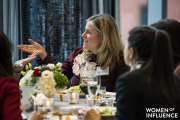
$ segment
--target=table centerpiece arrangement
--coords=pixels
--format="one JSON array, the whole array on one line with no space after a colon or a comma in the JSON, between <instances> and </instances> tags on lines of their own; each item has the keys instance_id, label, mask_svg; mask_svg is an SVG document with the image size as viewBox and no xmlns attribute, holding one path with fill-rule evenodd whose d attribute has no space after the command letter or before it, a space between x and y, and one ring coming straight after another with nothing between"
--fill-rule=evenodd
<instances>
[{"instance_id":1,"label":"table centerpiece arrangement","mask_svg":"<svg viewBox=\"0 0 180 120\"><path fill-rule=\"evenodd\" d=\"M48 64L45 66L33 67L29 62L25 67L25 71L21 71L22 76L23 76L20 80L19 84L22 92L22 99L23 98L28 100L29 98L30 100L29 95L33 98L34 101L37 95L41 93L42 96L42 94L47 98L53 98L56 92L60 89L64 89L69 84L69 80L68 79L62 72L61 65L63 65L59 62L56 64ZM27 90L25 89L29 89L30 87L32 91ZM27 100L22 100L21 100L23 102ZM28 93L23 93L26 91ZM42 98L44 98L43 96Z\"/></svg>"}]
</instances>

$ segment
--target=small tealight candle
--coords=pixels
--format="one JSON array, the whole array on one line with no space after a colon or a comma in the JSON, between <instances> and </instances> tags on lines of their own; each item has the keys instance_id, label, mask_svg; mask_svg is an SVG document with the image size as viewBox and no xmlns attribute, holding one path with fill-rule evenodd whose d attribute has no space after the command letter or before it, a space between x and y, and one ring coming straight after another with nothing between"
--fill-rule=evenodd
<instances>
[{"instance_id":1,"label":"small tealight candle","mask_svg":"<svg viewBox=\"0 0 180 120\"><path fill-rule=\"evenodd\" d=\"M50 108L50 100L49 99L45 101L45 104L47 108Z\"/></svg>"},{"instance_id":2,"label":"small tealight candle","mask_svg":"<svg viewBox=\"0 0 180 120\"><path fill-rule=\"evenodd\" d=\"M79 91L73 91L75 90L71 91L68 92L69 96L69 103L72 104L77 104L79 101Z\"/></svg>"},{"instance_id":3,"label":"small tealight candle","mask_svg":"<svg viewBox=\"0 0 180 120\"><path fill-rule=\"evenodd\" d=\"M73 91L71 95L72 99L71 103L76 103L76 95L78 94L74 92Z\"/></svg>"}]
</instances>

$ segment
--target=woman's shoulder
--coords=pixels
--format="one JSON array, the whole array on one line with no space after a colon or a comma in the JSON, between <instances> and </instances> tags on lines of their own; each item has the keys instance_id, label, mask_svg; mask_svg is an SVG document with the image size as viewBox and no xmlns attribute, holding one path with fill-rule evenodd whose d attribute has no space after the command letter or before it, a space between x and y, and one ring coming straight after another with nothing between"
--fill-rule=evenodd
<instances>
[{"instance_id":1,"label":"woman's shoulder","mask_svg":"<svg viewBox=\"0 0 180 120\"><path fill-rule=\"evenodd\" d=\"M145 74L142 73L144 72L138 71L133 71L126 73L122 75L117 79L116 84L116 89L117 91L121 89L123 88L121 87L127 88L129 90L133 91L133 93L138 93L140 89L143 89L146 85L147 87L147 78Z\"/></svg>"},{"instance_id":2,"label":"woman's shoulder","mask_svg":"<svg viewBox=\"0 0 180 120\"><path fill-rule=\"evenodd\" d=\"M137 70L129 72L128 72L120 76L118 79L128 82L133 82L131 81L136 82L138 81L139 82L142 80L146 79L146 75L145 72Z\"/></svg>"},{"instance_id":3,"label":"woman's shoulder","mask_svg":"<svg viewBox=\"0 0 180 120\"><path fill-rule=\"evenodd\" d=\"M83 47L78 47L72 52L79 54L83 52Z\"/></svg>"},{"instance_id":4,"label":"woman's shoulder","mask_svg":"<svg viewBox=\"0 0 180 120\"><path fill-rule=\"evenodd\" d=\"M13 77L0 77L0 82L8 81L11 82L16 82L17 83L16 79Z\"/></svg>"},{"instance_id":5,"label":"woman's shoulder","mask_svg":"<svg viewBox=\"0 0 180 120\"><path fill-rule=\"evenodd\" d=\"M73 51L70 55L69 57L73 59L79 54L81 54L83 51L83 47L78 47L74 50Z\"/></svg>"},{"instance_id":6,"label":"woman's shoulder","mask_svg":"<svg viewBox=\"0 0 180 120\"><path fill-rule=\"evenodd\" d=\"M74 58L75 57L79 54L81 54L83 51L83 47L76 47L78 48L74 49L70 55L71 56Z\"/></svg>"},{"instance_id":7,"label":"woman's shoulder","mask_svg":"<svg viewBox=\"0 0 180 120\"><path fill-rule=\"evenodd\" d=\"M0 77L0 84L1 88L7 88L9 86L14 86L18 87L18 83L16 79L13 77Z\"/></svg>"}]
</instances>

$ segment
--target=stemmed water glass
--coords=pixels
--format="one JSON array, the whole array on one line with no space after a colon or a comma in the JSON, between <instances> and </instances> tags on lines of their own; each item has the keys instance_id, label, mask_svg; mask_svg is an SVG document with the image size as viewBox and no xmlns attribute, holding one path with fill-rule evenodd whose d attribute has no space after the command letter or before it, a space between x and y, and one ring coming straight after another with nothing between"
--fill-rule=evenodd
<instances>
[{"instance_id":1,"label":"stemmed water glass","mask_svg":"<svg viewBox=\"0 0 180 120\"><path fill-rule=\"evenodd\" d=\"M95 99L100 88L101 82L101 78L99 72L97 73L96 71L96 76L95 76L93 81L89 81L88 84L88 93L91 99Z\"/></svg>"},{"instance_id":2,"label":"stemmed water glass","mask_svg":"<svg viewBox=\"0 0 180 120\"><path fill-rule=\"evenodd\" d=\"M82 85L80 85L80 87L83 93L87 95L88 93L87 86L89 85L87 83L91 81L94 81L94 70L90 70L84 69L86 70L81 71L80 76L80 78Z\"/></svg>"}]
</instances>

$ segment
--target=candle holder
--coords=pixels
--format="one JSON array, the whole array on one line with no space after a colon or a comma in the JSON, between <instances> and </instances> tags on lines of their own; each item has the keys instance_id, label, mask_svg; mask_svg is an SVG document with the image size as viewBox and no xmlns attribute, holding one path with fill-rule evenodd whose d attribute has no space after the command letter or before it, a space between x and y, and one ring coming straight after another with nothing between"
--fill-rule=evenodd
<instances>
[{"instance_id":1,"label":"candle holder","mask_svg":"<svg viewBox=\"0 0 180 120\"><path fill-rule=\"evenodd\" d=\"M48 98L44 100L44 104L43 105L38 111L42 116L44 119L48 119L52 117L53 113L54 103L54 99L52 98Z\"/></svg>"},{"instance_id":2,"label":"candle holder","mask_svg":"<svg viewBox=\"0 0 180 120\"><path fill-rule=\"evenodd\" d=\"M70 104L78 104L79 102L79 93L81 92L77 91L71 90L73 91L68 91L68 100Z\"/></svg>"}]
</instances>

